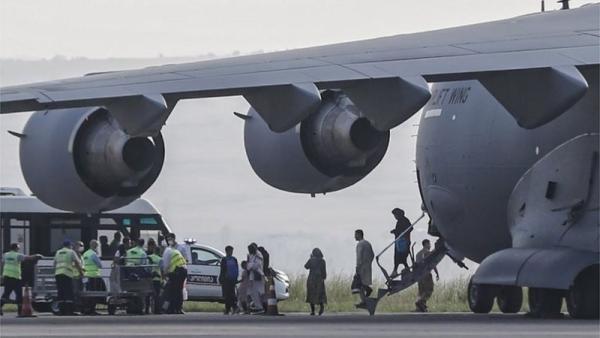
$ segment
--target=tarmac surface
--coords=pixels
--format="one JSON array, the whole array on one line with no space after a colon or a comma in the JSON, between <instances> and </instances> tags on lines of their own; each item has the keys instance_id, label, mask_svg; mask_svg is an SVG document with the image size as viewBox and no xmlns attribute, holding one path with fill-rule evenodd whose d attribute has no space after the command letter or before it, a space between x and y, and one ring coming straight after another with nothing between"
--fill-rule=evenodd
<instances>
[{"instance_id":1,"label":"tarmac surface","mask_svg":"<svg viewBox=\"0 0 600 338\"><path fill-rule=\"evenodd\" d=\"M59 317L40 313L37 318L15 318L13 313L0 317L0 334L1 338L18 337L165 337L173 338L190 337L444 337L599 337L599 322L595 320L574 320L570 318L543 320L529 318L522 314L512 315L493 314L489 315L479 315L463 313L437 313L417 314L413 313L393 314L380 314L370 317L365 314L326 314L321 317L313 317L306 314L289 314L277 317L255 316L225 316L221 314L190 313L183 315L110 316L106 315L89 317Z\"/></svg>"}]
</instances>

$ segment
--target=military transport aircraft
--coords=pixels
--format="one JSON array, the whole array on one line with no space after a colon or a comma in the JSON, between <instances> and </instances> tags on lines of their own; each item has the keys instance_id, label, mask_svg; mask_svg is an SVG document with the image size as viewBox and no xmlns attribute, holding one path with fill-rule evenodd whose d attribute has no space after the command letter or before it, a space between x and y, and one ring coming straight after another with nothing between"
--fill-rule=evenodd
<instances>
[{"instance_id":1,"label":"military transport aircraft","mask_svg":"<svg viewBox=\"0 0 600 338\"><path fill-rule=\"evenodd\" d=\"M490 312L495 297L504 313L521 309L523 287L529 287L529 309L535 316L557 315L565 298L572 318L598 318L599 215L598 184L600 21L600 5L593 4L574 9L537 13L495 22L304 49L126 71L89 74L79 78L1 88L0 113L35 111L20 134L20 158L23 175L31 191L51 207L80 212L97 212L121 207L136 199L153 184L161 170L165 154L161 129L179 99L241 95L252 105L248 114L236 114L245 120L245 149L254 172L267 184L282 190L313 195L341 190L361 180L375 168L386 153L390 130L423 109L418 136L416 170L424 209L431 218L429 232L443 239L444 246L481 264L469 284L469 304L474 312Z\"/></svg>"}]
</instances>

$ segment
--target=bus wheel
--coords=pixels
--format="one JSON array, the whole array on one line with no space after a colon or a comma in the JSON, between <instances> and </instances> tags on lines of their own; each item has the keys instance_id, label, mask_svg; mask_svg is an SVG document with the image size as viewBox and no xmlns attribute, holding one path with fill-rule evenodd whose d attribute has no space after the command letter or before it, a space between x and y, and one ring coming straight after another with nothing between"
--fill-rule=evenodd
<instances>
[{"instance_id":1,"label":"bus wheel","mask_svg":"<svg viewBox=\"0 0 600 338\"><path fill-rule=\"evenodd\" d=\"M493 307L494 299L494 287L491 285L479 284L473 283L471 278L468 287L468 303L470 308L472 312L477 313L489 313Z\"/></svg>"},{"instance_id":2,"label":"bus wheel","mask_svg":"<svg viewBox=\"0 0 600 338\"><path fill-rule=\"evenodd\" d=\"M52 312L52 302L33 302L32 305L33 310L37 312L43 313L44 312Z\"/></svg>"},{"instance_id":3,"label":"bus wheel","mask_svg":"<svg viewBox=\"0 0 600 338\"><path fill-rule=\"evenodd\" d=\"M497 304L502 313L518 313L522 307L523 297L523 293L521 287L515 286L500 286L497 297Z\"/></svg>"},{"instance_id":4,"label":"bus wheel","mask_svg":"<svg viewBox=\"0 0 600 338\"><path fill-rule=\"evenodd\" d=\"M552 318L560 315L562 305L563 291L558 289L536 288L529 288L528 294L529 312L530 315L536 318Z\"/></svg>"}]
</instances>

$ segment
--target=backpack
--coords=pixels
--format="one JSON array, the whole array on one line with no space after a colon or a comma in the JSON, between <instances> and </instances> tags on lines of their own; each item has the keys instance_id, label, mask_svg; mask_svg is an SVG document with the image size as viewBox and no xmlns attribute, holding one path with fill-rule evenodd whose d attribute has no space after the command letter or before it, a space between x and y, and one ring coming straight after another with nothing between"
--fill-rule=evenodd
<instances>
[{"instance_id":1,"label":"backpack","mask_svg":"<svg viewBox=\"0 0 600 338\"><path fill-rule=\"evenodd\" d=\"M233 257L225 257L226 278L229 280L237 280L238 278L239 273L237 260Z\"/></svg>"},{"instance_id":2,"label":"backpack","mask_svg":"<svg viewBox=\"0 0 600 338\"><path fill-rule=\"evenodd\" d=\"M396 252L401 253L408 252L409 248L409 241L403 237L396 240Z\"/></svg>"}]
</instances>

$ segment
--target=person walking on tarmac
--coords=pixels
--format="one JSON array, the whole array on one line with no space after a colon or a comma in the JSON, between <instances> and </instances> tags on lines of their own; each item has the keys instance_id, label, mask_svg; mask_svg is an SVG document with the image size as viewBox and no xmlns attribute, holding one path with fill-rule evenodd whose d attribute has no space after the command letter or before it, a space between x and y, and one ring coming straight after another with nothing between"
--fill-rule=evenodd
<instances>
[{"instance_id":1,"label":"person walking on tarmac","mask_svg":"<svg viewBox=\"0 0 600 338\"><path fill-rule=\"evenodd\" d=\"M363 230L359 229L355 231L355 240L358 242L356 246L356 274L359 276L361 285L360 290L361 303L357 305L362 305L366 304L365 298L369 297L373 290L370 286L372 283L372 262L374 258L374 253L370 242L364 239L364 234Z\"/></svg>"},{"instance_id":2,"label":"person walking on tarmac","mask_svg":"<svg viewBox=\"0 0 600 338\"><path fill-rule=\"evenodd\" d=\"M410 271L410 268L407 262L407 260L409 253L411 240L410 237L411 230L405 231L411 227L410 221L406 218L403 209L396 208L391 211L397 221L395 228L389 232L393 234L396 239L394 253L394 268L390 278L398 277L398 268L400 264L404 264L404 271ZM404 232L401 238L397 238Z\"/></svg>"},{"instance_id":3,"label":"person walking on tarmac","mask_svg":"<svg viewBox=\"0 0 600 338\"><path fill-rule=\"evenodd\" d=\"M162 285L162 275L160 270L160 266L162 263L162 259L160 255L160 247L157 246L155 241L151 237L147 244L147 251L148 263L154 266L152 269L152 276L153 294L152 296L154 301L152 303L154 307L152 310L154 314L160 314L160 293ZM145 313L149 313L149 308L147 308ZM146 302L147 306L149 306L150 302Z\"/></svg>"},{"instance_id":4,"label":"person walking on tarmac","mask_svg":"<svg viewBox=\"0 0 600 338\"><path fill-rule=\"evenodd\" d=\"M73 278L76 270L79 274L83 275L82 265L76 254L72 249L72 245L69 240L65 240L61 249L56 252L54 259L54 265L57 290L57 300L59 303L60 314L73 314L73 303L74 299L73 288Z\"/></svg>"},{"instance_id":5,"label":"person walking on tarmac","mask_svg":"<svg viewBox=\"0 0 600 338\"><path fill-rule=\"evenodd\" d=\"M83 274L76 270L74 270L73 276L73 280L74 298L76 303L79 303L80 294L83 289ZM75 241L73 251L74 251L79 261L82 262L82 255L84 251L84 245L82 241Z\"/></svg>"},{"instance_id":6,"label":"person walking on tarmac","mask_svg":"<svg viewBox=\"0 0 600 338\"><path fill-rule=\"evenodd\" d=\"M18 243L11 243L9 251L4 253L2 259L2 274L4 291L0 300L0 315L4 315L2 309L5 303L10 299L10 295L14 292L18 311L18 316L21 316L22 298L22 287L21 262L28 260L38 260L43 256L39 255L34 255L28 256L20 253L20 247Z\"/></svg>"},{"instance_id":7,"label":"person walking on tarmac","mask_svg":"<svg viewBox=\"0 0 600 338\"><path fill-rule=\"evenodd\" d=\"M87 280L86 289L90 291L106 291L106 286L101 274L102 263L98 256L98 240L92 239L89 244L89 249L83 253L82 257L84 273L83 275ZM83 313L89 315L97 315L96 309L96 300L91 298L85 306Z\"/></svg>"},{"instance_id":8,"label":"person walking on tarmac","mask_svg":"<svg viewBox=\"0 0 600 338\"><path fill-rule=\"evenodd\" d=\"M171 234L167 235L167 241L169 246L165 251L163 255L163 260L162 273L168 277L167 283L165 287L167 298L163 307L167 307L166 312L169 314L184 314L182 307L183 305L183 290L185 281L187 277L187 273L186 260L182 254L177 248L177 243L175 239L175 234Z\"/></svg>"},{"instance_id":9,"label":"person walking on tarmac","mask_svg":"<svg viewBox=\"0 0 600 338\"><path fill-rule=\"evenodd\" d=\"M239 274L238 261L233 255L234 248L230 246L225 247L226 256L221 259L220 268L219 281L222 287L222 293L224 298L225 306L224 315L231 313L233 314L237 312L236 285Z\"/></svg>"},{"instance_id":10,"label":"person walking on tarmac","mask_svg":"<svg viewBox=\"0 0 600 338\"><path fill-rule=\"evenodd\" d=\"M324 312L324 306L327 302L325 282L327 276L326 269L326 264L321 251L319 248L314 248L309 259L304 266L304 267L310 271L307 279L306 302L310 304L311 316L315 316L315 304L319 304L320 308L318 313L320 317Z\"/></svg>"},{"instance_id":11,"label":"person walking on tarmac","mask_svg":"<svg viewBox=\"0 0 600 338\"><path fill-rule=\"evenodd\" d=\"M249 275L249 280L248 293L254 306L253 312L264 312L265 308L263 304L263 298L265 294L265 282L263 266L263 259L262 255L258 250L257 245L253 243L248 246L247 268Z\"/></svg>"},{"instance_id":12,"label":"person walking on tarmac","mask_svg":"<svg viewBox=\"0 0 600 338\"><path fill-rule=\"evenodd\" d=\"M428 272L423 278L418 281L418 297L415 303L416 309L415 311L420 312L428 312L427 304L426 304L428 300L432 295L434 288L434 284L431 272ZM422 264L425 260L431 253L431 245L430 240L426 239L422 241L423 249L417 253L416 258L416 264ZM436 275L436 281L439 281L439 274L436 268L434 266L434 271Z\"/></svg>"}]
</instances>

